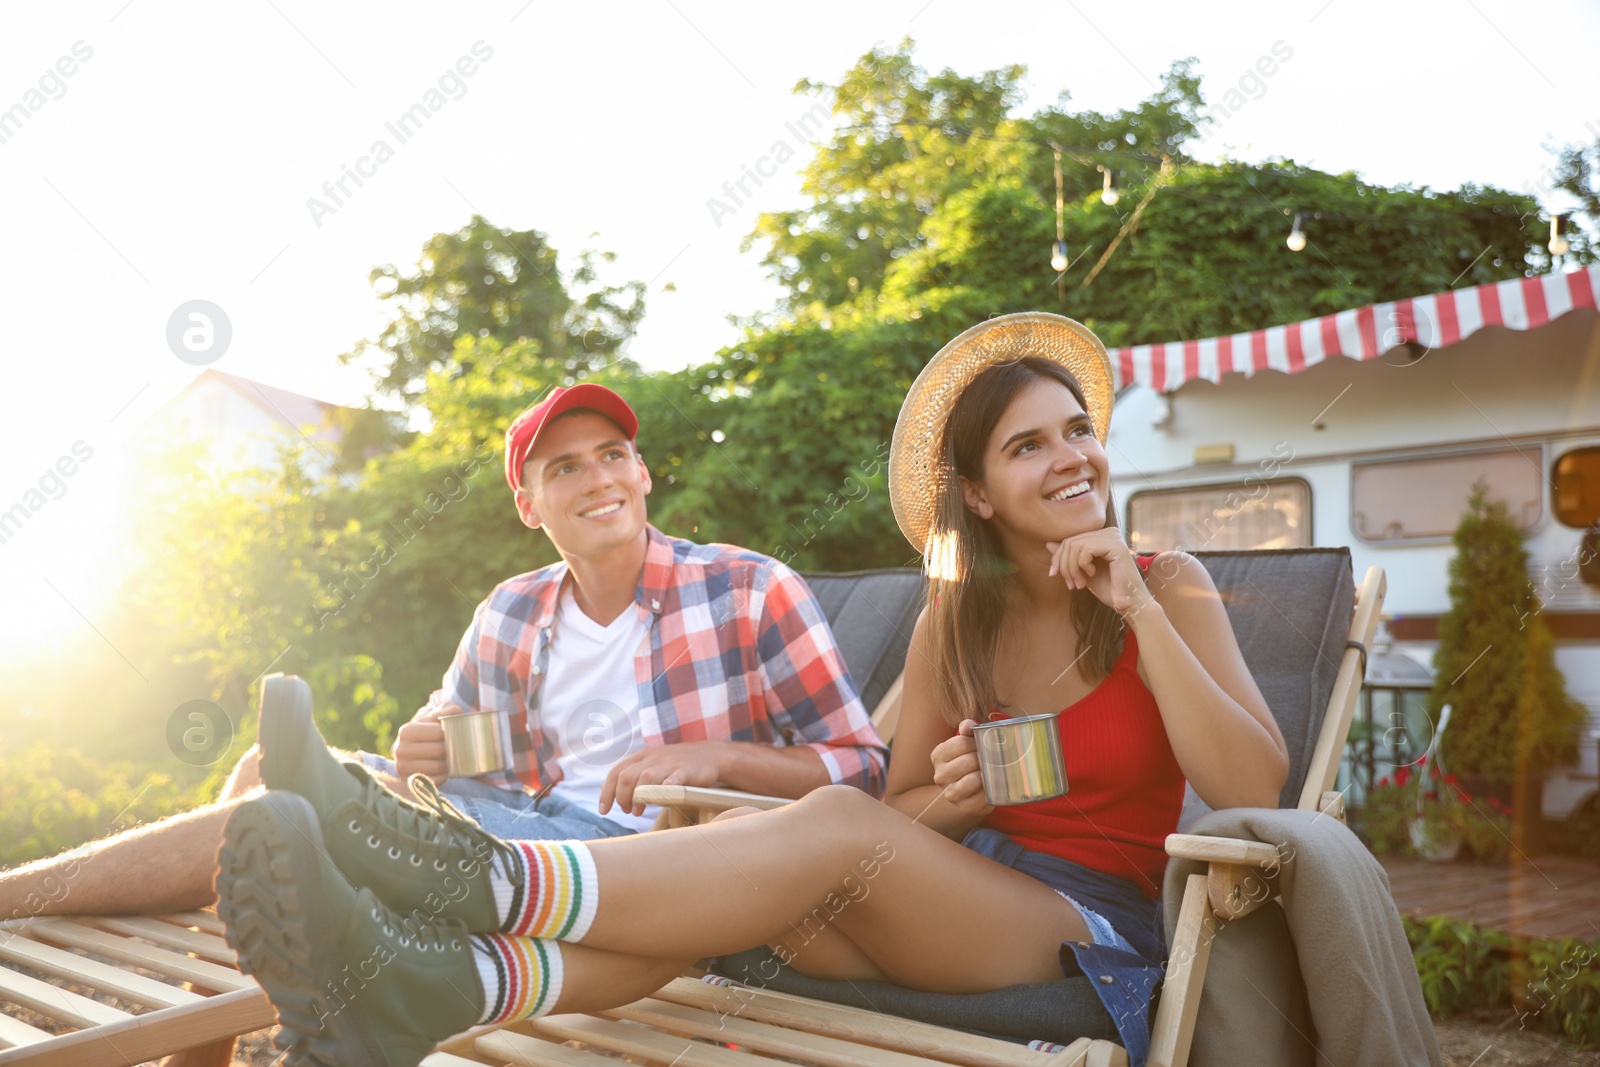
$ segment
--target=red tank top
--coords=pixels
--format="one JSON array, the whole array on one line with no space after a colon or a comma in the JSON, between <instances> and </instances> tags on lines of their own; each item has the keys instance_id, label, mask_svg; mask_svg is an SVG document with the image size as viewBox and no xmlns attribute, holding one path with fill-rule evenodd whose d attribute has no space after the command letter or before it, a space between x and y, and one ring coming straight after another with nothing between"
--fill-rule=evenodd
<instances>
[{"instance_id":1,"label":"red tank top","mask_svg":"<svg viewBox=\"0 0 1600 1067\"><path fill-rule=\"evenodd\" d=\"M1166 865L1164 837L1177 829L1186 781L1173 753L1155 698L1137 673L1138 645L1132 630L1124 630L1124 646L1111 671L1090 693L1058 714L1069 792L1051 800L995 808L980 824L1006 834L1027 849L1050 854L1135 883L1147 898L1159 897ZM1134 557L1143 573L1154 557Z\"/></svg>"}]
</instances>

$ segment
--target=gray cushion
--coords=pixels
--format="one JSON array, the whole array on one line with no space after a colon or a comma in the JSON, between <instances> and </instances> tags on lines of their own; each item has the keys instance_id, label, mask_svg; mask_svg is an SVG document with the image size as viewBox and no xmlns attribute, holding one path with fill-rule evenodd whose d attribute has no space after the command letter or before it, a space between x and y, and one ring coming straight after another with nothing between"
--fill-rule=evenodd
<instances>
[{"instance_id":1,"label":"gray cushion","mask_svg":"<svg viewBox=\"0 0 1600 1067\"><path fill-rule=\"evenodd\" d=\"M1279 799L1279 807L1296 807L1349 633L1355 596L1349 550L1341 547L1194 553L1210 574L1221 596L1244 659L1287 743L1291 769ZM1181 825L1186 826L1208 809L1190 792Z\"/></svg>"},{"instance_id":2,"label":"gray cushion","mask_svg":"<svg viewBox=\"0 0 1600 1067\"><path fill-rule=\"evenodd\" d=\"M915 567L836 573L810 573L802 575L821 606L868 713L872 712L903 669L912 630L922 605L926 580Z\"/></svg>"},{"instance_id":3,"label":"gray cushion","mask_svg":"<svg viewBox=\"0 0 1600 1067\"><path fill-rule=\"evenodd\" d=\"M933 994L909 989L886 982L831 980L808 977L778 963L775 954L765 947L718 959L714 972L757 988L814 998L1021 1042L1038 1040L1069 1044L1081 1037L1116 1040L1114 1023L1101 1004L1087 977L1080 976L1051 983L1014 986L978 994Z\"/></svg>"}]
</instances>

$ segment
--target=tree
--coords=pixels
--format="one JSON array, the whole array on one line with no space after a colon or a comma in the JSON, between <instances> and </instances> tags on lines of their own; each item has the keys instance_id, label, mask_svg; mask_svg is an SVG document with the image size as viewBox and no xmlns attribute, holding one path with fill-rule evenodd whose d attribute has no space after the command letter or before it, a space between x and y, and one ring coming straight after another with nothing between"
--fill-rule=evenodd
<instances>
[{"instance_id":1,"label":"tree","mask_svg":"<svg viewBox=\"0 0 1600 1067\"><path fill-rule=\"evenodd\" d=\"M829 97L838 127L830 143L821 146L805 172L802 189L813 200L809 207L762 215L745 245L766 244L763 261L789 292L783 310L794 311L812 303L833 307L877 291L894 260L928 243L923 221L957 194L994 176L1016 176L1054 202L1052 156L1043 146L1048 141L1079 148L1063 159L1067 197L1075 203L1102 187L1096 160L1082 155L1084 145L1118 169L1150 170L1196 132L1202 101L1192 59L1173 64L1156 94L1136 107L1107 114L1066 111L1069 94L1029 119L1010 115L1021 100L1026 67L1012 65L970 77L948 69L932 75L915 63L909 38L892 51L870 50L834 85L802 79L795 92Z\"/></svg>"},{"instance_id":2,"label":"tree","mask_svg":"<svg viewBox=\"0 0 1600 1067\"><path fill-rule=\"evenodd\" d=\"M1528 573L1528 559L1520 534L1503 501L1489 499L1486 482L1478 481L1453 539L1456 552L1448 567L1451 606L1439 623L1439 643L1434 659L1436 675L1428 710L1435 722L1444 704L1452 705L1452 718L1440 745L1444 761L1454 772L1476 774L1501 783L1541 778L1548 770L1575 757L1578 731L1587 714L1566 692L1563 679L1554 662L1553 645Z\"/></svg>"},{"instance_id":3,"label":"tree","mask_svg":"<svg viewBox=\"0 0 1600 1067\"><path fill-rule=\"evenodd\" d=\"M598 262L611 262L611 254L581 253L578 266L564 277L559 269L557 253L541 231L498 228L475 214L461 230L433 235L424 246L416 270L405 272L390 264L374 268L369 279L382 300L392 301L397 313L375 341L361 341L340 361L370 363L377 391L404 402L412 401L427 372L447 363L460 336L496 337L507 343L524 340L537 343L543 358L563 364L571 374L609 362L632 333L644 312L642 283L632 282L619 286L598 285Z\"/></svg>"},{"instance_id":4,"label":"tree","mask_svg":"<svg viewBox=\"0 0 1600 1067\"><path fill-rule=\"evenodd\" d=\"M1600 135L1592 146L1572 145L1564 146L1556 150L1557 160L1552 173L1554 187L1570 194L1577 202L1580 210L1591 223L1600 219ZM1568 219L1567 235L1573 247L1589 251L1593 248L1587 234ZM1592 132L1599 132L1591 123L1588 127Z\"/></svg>"},{"instance_id":5,"label":"tree","mask_svg":"<svg viewBox=\"0 0 1600 1067\"><path fill-rule=\"evenodd\" d=\"M838 129L805 171L808 206L763 216L748 241L766 246L764 261L788 291L777 313L749 321L744 339L669 380L692 391L695 430L723 435L719 444L686 437L670 495L652 502L658 515L711 536L749 545L811 569L898 565L911 558L892 521L878 463L910 381L944 342L983 317L1016 310L1054 310L1089 323L1110 346L1243 332L1381 301L1548 270L1551 264L1532 198L1476 185L1448 193L1406 186L1387 188L1280 160L1260 165L1196 163L1183 152L1203 114L1204 100L1188 62L1175 64L1151 98L1116 113L1070 111L1067 98L1028 117L1014 115L1023 68L1007 67L973 76L921 70L908 43L868 53L834 85L802 81L799 92L830 94ZM1060 284L1048 261L1055 231L1054 143L1062 147L1066 231L1073 259ZM1294 214L1304 211L1311 242L1305 253L1290 252L1283 243ZM1116 169L1120 199L1115 208L1102 203L1100 165Z\"/></svg>"}]
</instances>

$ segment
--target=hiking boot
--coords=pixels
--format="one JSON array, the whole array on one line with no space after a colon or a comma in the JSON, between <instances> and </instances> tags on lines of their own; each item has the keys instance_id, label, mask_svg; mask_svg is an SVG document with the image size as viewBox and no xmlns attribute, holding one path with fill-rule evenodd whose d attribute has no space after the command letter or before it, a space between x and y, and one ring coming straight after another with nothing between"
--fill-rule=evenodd
<instances>
[{"instance_id":1,"label":"hiking boot","mask_svg":"<svg viewBox=\"0 0 1600 1067\"><path fill-rule=\"evenodd\" d=\"M490 880L491 867L505 878L508 894L515 894L525 881L522 865L512 861L511 847L485 831L451 804L427 776L413 775L407 784L421 803L411 803L369 777L359 798L343 803L321 824L327 850L334 863L355 885L370 887L389 906L405 914L419 909L461 922L470 933L498 932L502 919Z\"/></svg>"},{"instance_id":2,"label":"hiking boot","mask_svg":"<svg viewBox=\"0 0 1600 1067\"><path fill-rule=\"evenodd\" d=\"M270 789L290 790L309 800L318 812L325 815L346 801L361 797L363 780L370 780L370 775L360 763L340 759L326 746L312 719L312 693L306 681L293 675L273 674L263 679L258 724L259 770L262 781Z\"/></svg>"},{"instance_id":3,"label":"hiking boot","mask_svg":"<svg viewBox=\"0 0 1600 1067\"><path fill-rule=\"evenodd\" d=\"M384 903L405 914L423 908L444 918L462 920L473 934L498 931L500 916L489 881L489 863L498 863L514 893L524 882L521 865L511 862L511 850L451 805L427 776L413 775L408 784L422 804L409 802L381 784L362 763L339 760L328 748L312 720L310 688L297 676L271 675L264 684L258 732L262 781L271 789L288 790L308 800L317 817L329 857L354 886L371 888Z\"/></svg>"},{"instance_id":4,"label":"hiking boot","mask_svg":"<svg viewBox=\"0 0 1600 1067\"><path fill-rule=\"evenodd\" d=\"M442 921L427 911L401 916L384 905L370 890L353 888L326 857L315 812L305 798L280 790L243 803L230 818L218 858L218 916L226 923L225 940L237 953L240 970L258 979L278 1012L281 1028L274 1040L289 1067L361 1064L414 1067L443 1039L472 1028L483 1015L485 998L466 930L459 922Z\"/></svg>"}]
</instances>

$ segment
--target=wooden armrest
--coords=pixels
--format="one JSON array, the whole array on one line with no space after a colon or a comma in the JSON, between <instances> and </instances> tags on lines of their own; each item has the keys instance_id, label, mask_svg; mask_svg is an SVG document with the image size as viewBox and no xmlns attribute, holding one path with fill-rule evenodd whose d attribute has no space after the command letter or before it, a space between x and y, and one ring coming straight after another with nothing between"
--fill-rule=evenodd
<instances>
[{"instance_id":1,"label":"wooden armrest","mask_svg":"<svg viewBox=\"0 0 1600 1067\"><path fill-rule=\"evenodd\" d=\"M1171 834L1165 839L1168 856L1207 862L1209 868L1204 876L1206 897L1213 917L1224 922L1250 914L1273 898L1277 892L1277 875L1285 859L1276 847L1262 842L1184 834Z\"/></svg>"},{"instance_id":2,"label":"wooden armrest","mask_svg":"<svg viewBox=\"0 0 1600 1067\"><path fill-rule=\"evenodd\" d=\"M696 809L704 811L722 811L745 806L768 810L792 803L792 798L786 798L746 793L727 789L654 784L636 786L633 796L636 800L649 805Z\"/></svg>"},{"instance_id":3,"label":"wooden armrest","mask_svg":"<svg viewBox=\"0 0 1600 1067\"><path fill-rule=\"evenodd\" d=\"M1166 852L1170 857L1259 868L1274 869L1281 865L1282 857L1276 847L1267 843L1218 837L1173 833L1165 839Z\"/></svg>"}]
</instances>

